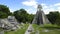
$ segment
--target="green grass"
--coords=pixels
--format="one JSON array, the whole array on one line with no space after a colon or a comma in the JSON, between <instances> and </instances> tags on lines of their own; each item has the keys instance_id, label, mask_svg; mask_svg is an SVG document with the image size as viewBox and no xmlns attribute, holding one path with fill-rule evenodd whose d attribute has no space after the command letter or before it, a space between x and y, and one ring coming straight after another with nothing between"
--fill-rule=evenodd
<instances>
[{"instance_id":1,"label":"green grass","mask_svg":"<svg viewBox=\"0 0 60 34\"><path fill-rule=\"evenodd\" d=\"M54 30L47 32L43 32L41 29L40 34L60 34L60 31L58 30Z\"/></svg>"},{"instance_id":2,"label":"green grass","mask_svg":"<svg viewBox=\"0 0 60 34\"><path fill-rule=\"evenodd\" d=\"M39 29L39 33L42 34L60 34L60 26L50 24L40 25L32 24L33 27L35 32L30 33L33 34L35 34L37 29L38 31ZM46 29L50 31L46 32L43 30L47 30Z\"/></svg>"},{"instance_id":3,"label":"green grass","mask_svg":"<svg viewBox=\"0 0 60 34\"><path fill-rule=\"evenodd\" d=\"M19 29L16 31L5 31L5 34L24 34L29 25L28 24L24 24L24 26L20 29Z\"/></svg>"},{"instance_id":4,"label":"green grass","mask_svg":"<svg viewBox=\"0 0 60 34\"><path fill-rule=\"evenodd\" d=\"M35 34L38 29L39 31L39 33L42 34L60 34L60 26L50 24L46 24L42 26L43 25L39 25L33 24L32 25L34 29L34 32L31 32L31 34ZM30 24L24 24L24 26L23 25L19 25L24 27L21 28L22 29L17 29L17 31L5 31L5 34L24 34L29 25ZM45 30L48 29L50 31L46 32L43 30Z\"/></svg>"},{"instance_id":5,"label":"green grass","mask_svg":"<svg viewBox=\"0 0 60 34\"><path fill-rule=\"evenodd\" d=\"M3 30L0 26L0 31L4 31Z\"/></svg>"}]
</instances>

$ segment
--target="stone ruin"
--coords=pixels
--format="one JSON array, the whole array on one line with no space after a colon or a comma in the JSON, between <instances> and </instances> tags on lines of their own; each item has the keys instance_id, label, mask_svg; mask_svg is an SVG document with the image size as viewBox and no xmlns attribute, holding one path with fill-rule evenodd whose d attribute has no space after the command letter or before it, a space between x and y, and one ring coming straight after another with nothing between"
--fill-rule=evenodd
<instances>
[{"instance_id":1,"label":"stone ruin","mask_svg":"<svg viewBox=\"0 0 60 34\"><path fill-rule=\"evenodd\" d=\"M5 30L15 30L20 27L17 25L19 24L15 18L14 16L8 16L8 18L2 19L0 19L0 27L4 29Z\"/></svg>"},{"instance_id":2,"label":"stone ruin","mask_svg":"<svg viewBox=\"0 0 60 34\"><path fill-rule=\"evenodd\" d=\"M42 9L42 6L40 5L38 5L36 14L32 22L32 24L36 24L40 25L41 24L45 24L50 23L48 19L45 15Z\"/></svg>"}]
</instances>

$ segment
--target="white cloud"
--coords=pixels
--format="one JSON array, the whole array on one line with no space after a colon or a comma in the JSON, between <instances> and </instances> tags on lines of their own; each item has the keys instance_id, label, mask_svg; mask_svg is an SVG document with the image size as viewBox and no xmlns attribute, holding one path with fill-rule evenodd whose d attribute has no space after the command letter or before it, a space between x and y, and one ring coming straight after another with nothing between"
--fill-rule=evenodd
<instances>
[{"instance_id":1,"label":"white cloud","mask_svg":"<svg viewBox=\"0 0 60 34\"><path fill-rule=\"evenodd\" d=\"M49 7L45 4L41 3L41 4L44 10L45 9Z\"/></svg>"},{"instance_id":2,"label":"white cloud","mask_svg":"<svg viewBox=\"0 0 60 34\"><path fill-rule=\"evenodd\" d=\"M15 12L14 11L10 9L11 12Z\"/></svg>"},{"instance_id":3,"label":"white cloud","mask_svg":"<svg viewBox=\"0 0 60 34\"><path fill-rule=\"evenodd\" d=\"M24 9L27 10L29 14L35 14L36 12L36 10L34 10L30 8L28 9Z\"/></svg>"},{"instance_id":4,"label":"white cloud","mask_svg":"<svg viewBox=\"0 0 60 34\"><path fill-rule=\"evenodd\" d=\"M35 8L37 7L37 1L35 0L26 0L28 1L23 1L22 4L27 6L31 6Z\"/></svg>"},{"instance_id":5,"label":"white cloud","mask_svg":"<svg viewBox=\"0 0 60 34\"><path fill-rule=\"evenodd\" d=\"M36 12L35 8L36 10L37 8L37 3L39 3L35 0L25 0L27 1L23 1L22 4L26 6L32 7L33 8L26 9L28 13L33 14L37 13Z\"/></svg>"},{"instance_id":6,"label":"white cloud","mask_svg":"<svg viewBox=\"0 0 60 34\"><path fill-rule=\"evenodd\" d=\"M51 5L48 5L44 3L40 3L42 5L43 8L43 10L45 14L48 14L50 11L60 11L60 3L52 4ZM27 0L22 2L23 5L25 5L25 6L31 6L31 7L34 7L37 10L37 4L39 3L36 0ZM27 10L29 13L35 13L36 11L34 11L34 10L32 11L32 8L28 9ZM30 11L31 11L31 12ZM34 11L34 12L33 12Z\"/></svg>"},{"instance_id":7,"label":"white cloud","mask_svg":"<svg viewBox=\"0 0 60 34\"><path fill-rule=\"evenodd\" d=\"M60 3L57 3L52 5L48 5L43 3L44 4L41 4L43 8L43 10L45 13L46 14L47 14L51 11L59 11L60 13Z\"/></svg>"},{"instance_id":8,"label":"white cloud","mask_svg":"<svg viewBox=\"0 0 60 34\"><path fill-rule=\"evenodd\" d=\"M55 6L60 6L60 3L56 3L56 4L53 5Z\"/></svg>"}]
</instances>

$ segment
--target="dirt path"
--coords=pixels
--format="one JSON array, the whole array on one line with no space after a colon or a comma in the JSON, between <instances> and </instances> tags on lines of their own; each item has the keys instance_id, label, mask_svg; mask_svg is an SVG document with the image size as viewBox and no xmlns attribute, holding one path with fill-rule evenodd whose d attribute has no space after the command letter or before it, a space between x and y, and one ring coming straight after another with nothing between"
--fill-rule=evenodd
<instances>
[{"instance_id":1,"label":"dirt path","mask_svg":"<svg viewBox=\"0 0 60 34\"><path fill-rule=\"evenodd\" d=\"M30 34L33 30L32 24L31 23L25 33L26 34Z\"/></svg>"}]
</instances>

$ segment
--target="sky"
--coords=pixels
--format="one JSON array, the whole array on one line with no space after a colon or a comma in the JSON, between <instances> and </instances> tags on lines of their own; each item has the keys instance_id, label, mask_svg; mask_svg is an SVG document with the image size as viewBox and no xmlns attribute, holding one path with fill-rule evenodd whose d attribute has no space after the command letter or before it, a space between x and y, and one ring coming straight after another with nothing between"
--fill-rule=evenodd
<instances>
[{"instance_id":1,"label":"sky","mask_svg":"<svg viewBox=\"0 0 60 34\"><path fill-rule=\"evenodd\" d=\"M8 6L11 12L13 12L22 8L26 10L29 14L35 14L37 10L37 5L40 4L41 4L43 9L41 10L43 10L45 14L47 14L51 11L59 11L60 13L60 0L0 0L0 4Z\"/></svg>"}]
</instances>

